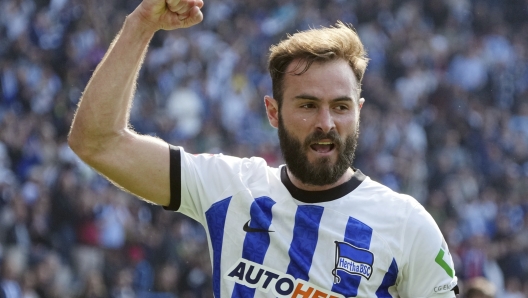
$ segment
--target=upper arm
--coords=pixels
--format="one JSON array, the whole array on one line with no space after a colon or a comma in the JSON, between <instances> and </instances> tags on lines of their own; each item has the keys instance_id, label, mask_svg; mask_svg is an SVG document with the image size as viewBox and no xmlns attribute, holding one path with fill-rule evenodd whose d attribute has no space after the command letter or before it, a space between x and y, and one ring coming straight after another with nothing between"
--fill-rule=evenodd
<instances>
[{"instance_id":1,"label":"upper arm","mask_svg":"<svg viewBox=\"0 0 528 298\"><path fill-rule=\"evenodd\" d=\"M405 235L403 239L404 250L403 250L405 262L402 271L402 278L398 287L398 291L405 297L445 297L450 298L455 297L454 288L457 284L457 278L454 271L453 261L446 243L436 223L426 210L420 206L409 216L405 229Z\"/></svg>"},{"instance_id":2,"label":"upper arm","mask_svg":"<svg viewBox=\"0 0 528 298\"><path fill-rule=\"evenodd\" d=\"M143 199L159 205L168 205L170 200L170 164L169 147L166 142L158 138L144 135L140 135L128 130L121 135L112 139L108 144L104 146L105 150L99 150L91 156L87 157L80 156L85 162L101 174L118 186Z\"/></svg>"}]
</instances>

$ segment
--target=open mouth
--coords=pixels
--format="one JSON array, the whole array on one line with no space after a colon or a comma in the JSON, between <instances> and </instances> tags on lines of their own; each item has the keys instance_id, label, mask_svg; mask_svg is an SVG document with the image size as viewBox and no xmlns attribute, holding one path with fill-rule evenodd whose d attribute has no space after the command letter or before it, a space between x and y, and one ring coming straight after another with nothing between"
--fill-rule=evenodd
<instances>
[{"instance_id":1,"label":"open mouth","mask_svg":"<svg viewBox=\"0 0 528 298\"><path fill-rule=\"evenodd\" d=\"M335 147L334 143L329 141L320 141L322 142L317 142L310 145L310 148L315 151L319 153L327 153L333 150Z\"/></svg>"}]
</instances>

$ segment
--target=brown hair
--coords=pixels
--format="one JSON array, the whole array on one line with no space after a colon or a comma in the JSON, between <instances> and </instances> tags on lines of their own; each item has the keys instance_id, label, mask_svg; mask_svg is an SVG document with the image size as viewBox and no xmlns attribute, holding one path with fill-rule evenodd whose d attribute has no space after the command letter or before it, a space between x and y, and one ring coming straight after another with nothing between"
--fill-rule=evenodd
<instances>
[{"instance_id":1,"label":"brown hair","mask_svg":"<svg viewBox=\"0 0 528 298\"><path fill-rule=\"evenodd\" d=\"M496 289L493 283L487 279L483 277L476 277L467 281L467 288L464 297L469 298L476 298L480 297L485 298L494 298L496 294Z\"/></svg>"},{"instance_id":2,"label":"brown hair","mask_svg":"<svg viewBox=\"0 0 528 298\"><path fill-rule=\"evenodd\" d=\"M339 20L335 26L303 31L287 36L287 38L276 45L271 46L268 67L272 81L273 96L278 102L280 107L282 102L283 84L284 75L288 66L293 60L298 58L305 63L301 63L291 72L296 75L300 75L307 71L313 62L321 62L330 61L336 59L342 59L348 62L354 73L358 82L358 90L360 90L361 83L368 61L364 47L355 30L351 25L346 25ZM305 66L300 69L303 64Z\"/></svg>"}]
</instances>

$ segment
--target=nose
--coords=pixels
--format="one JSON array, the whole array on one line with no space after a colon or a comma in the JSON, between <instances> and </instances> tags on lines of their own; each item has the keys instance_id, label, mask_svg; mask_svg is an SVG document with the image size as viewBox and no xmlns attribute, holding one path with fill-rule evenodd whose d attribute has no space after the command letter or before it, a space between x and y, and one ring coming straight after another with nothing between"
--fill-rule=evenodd
<instances>
[{"instance_id":1,"label":"nose","mask_svg":"<svg viewBox=\"0 0 528 298\"><path fill-rule=\"evenodd\" d=\"M318 112L316 128L320 130L325 133L327 133L334 129L335 129L335 124L333 116L329 108L320 108Z\"/></svg>"}]
</instances>

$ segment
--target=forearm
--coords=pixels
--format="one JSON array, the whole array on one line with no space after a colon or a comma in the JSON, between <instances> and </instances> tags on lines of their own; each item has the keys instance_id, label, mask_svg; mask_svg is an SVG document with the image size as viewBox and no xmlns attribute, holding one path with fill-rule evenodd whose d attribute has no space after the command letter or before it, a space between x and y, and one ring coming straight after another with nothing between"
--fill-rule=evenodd
<instances>
[{"instance_id":1,"label":"forearm","mask_svg":"<svg viewBox=\"0 0 528 298\"><path fill-rule=\"evenodd\" d=\"M70 131L68 142L71 148L90 166L116 184L136 195L157 204L166 205L170 202L171 193L170 180L170 166L169 149L167 143L157 138L137 134L128 129L129 114L138 74L150 40L157 30L171 30L190 27L201 22L203 16L200 10L203 6L203 0L142 0L139 6L128 16L122 29L97 67L82 96Z\"/></svg>"},{"instance_id":2,"label":"forearm","mask_svg":"<svg viewBox=\"0 0 528 298\"><path fill-rule=\"evenodd\" d=\"M127 132L130 109L135 89L137 77L149 43L155 31L143 27L134 15L129 15L126 20L122 29L110 46L105 56L97 67L82 96L70 131L69 143L76 152L96 152L102 150L106 145L110 145L112 139L120 136Z\"/></svg>"}]
</instances>

